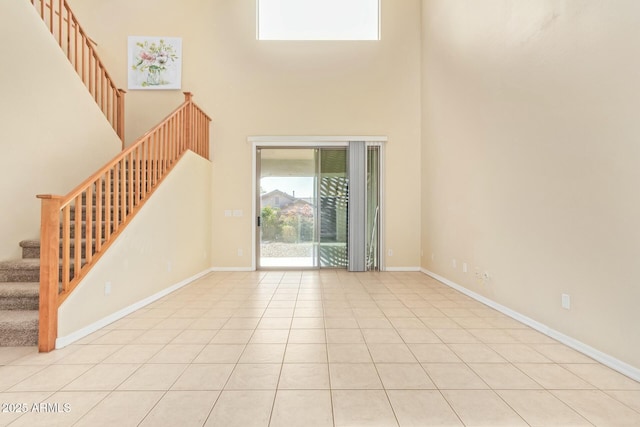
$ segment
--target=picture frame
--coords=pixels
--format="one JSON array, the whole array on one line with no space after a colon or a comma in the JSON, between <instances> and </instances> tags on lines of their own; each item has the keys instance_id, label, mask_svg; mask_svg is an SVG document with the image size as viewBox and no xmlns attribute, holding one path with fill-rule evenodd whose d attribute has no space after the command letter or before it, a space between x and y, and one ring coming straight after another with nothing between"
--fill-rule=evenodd
<instances>
[{"instance_id":1,"label":"picture frame","mask_svg":"<svg viewBox=\"0 0 640 427\"><path fill-rule=\"evenodd\" d=\"M128 90L181 90L182 48L182 38L172 37L128 36Z\"/></svg>"}]
</instances>

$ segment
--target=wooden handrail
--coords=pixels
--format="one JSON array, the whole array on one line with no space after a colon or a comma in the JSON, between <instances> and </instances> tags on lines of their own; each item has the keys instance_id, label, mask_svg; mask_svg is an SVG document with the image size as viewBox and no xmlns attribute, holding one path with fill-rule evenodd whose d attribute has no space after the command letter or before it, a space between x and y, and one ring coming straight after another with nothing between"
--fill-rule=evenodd
<instances>
[{"instance_id":1,"label":"wooden handrail","mask_svg":"<svg viewBox=\"0 0 640 427\"><path fill-rule=\"evenodd\" d=\"M40 307L39 338L39 351L44 352L54 350L57 336L57 312L60 305L70 294L133 218L184 153L189 150L209 159L209 125L212 119L193 102L191 93L185 92L185 102L161 122L65 196L37 195L42 204L41 226Z\"/></svg>"},{"instance_id":2,"label":"wooden handrail","mask_svg":"<svg viewBox=\"0 0 640 427\"><path fill-rule=\"evenodd\" d=\"M124 90L118 88L99 57L95 48L95 43L86 33L71 10L66 0L30 0L89 91L120 139L124 142Z\"/></svg>"}]
</instances>

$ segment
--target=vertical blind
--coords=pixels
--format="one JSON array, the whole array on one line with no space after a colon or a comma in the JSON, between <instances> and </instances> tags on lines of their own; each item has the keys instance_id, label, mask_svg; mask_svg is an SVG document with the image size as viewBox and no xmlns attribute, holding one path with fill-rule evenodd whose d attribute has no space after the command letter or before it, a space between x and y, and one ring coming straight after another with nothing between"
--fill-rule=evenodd
<instances>
[{"instance_id":1,"label":"vertical blind","mask_svg":"<svg viewBox=\"0 0 640 427\"><path fill-rule=\"evenodd\" d=\"M367 231L366 210L367 176L366 172L367 166L367 149L365 141L353 141L349 143L348 153L349 167L349 200L348 223L349 236L348 245L348 270L356 272L359 271L366 271L366 253Z\"/></svg>"}]
</instances>

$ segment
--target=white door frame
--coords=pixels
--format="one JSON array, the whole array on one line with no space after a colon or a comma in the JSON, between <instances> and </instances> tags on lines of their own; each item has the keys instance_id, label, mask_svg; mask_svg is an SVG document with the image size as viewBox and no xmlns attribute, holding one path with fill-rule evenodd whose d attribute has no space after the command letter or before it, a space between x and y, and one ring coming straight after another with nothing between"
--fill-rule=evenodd
<instances>
[{"instance_id":1,"label":"white door frame","mask_svg":"<svg viewBox=\"0 0 640 427\"><path fill-rule=\"evenodd\" d=\"M257 239L257 228L256 219L258 215L257 196L257 148L311 148L334 147L347 147L350 141L365 141L368 146L376 146L380 147L379 165L380 189L379 234L379 246L380 250L379 261L379 271L385 271L386 267L384 262L385 244L384 221L384 183L385 179L384 168L384 148L388 138L384 136L250 136L247 140L252 146L252 230L251 268L254 272L257 268L257 255L256 251Z\"/></svg>"}]
</instances>

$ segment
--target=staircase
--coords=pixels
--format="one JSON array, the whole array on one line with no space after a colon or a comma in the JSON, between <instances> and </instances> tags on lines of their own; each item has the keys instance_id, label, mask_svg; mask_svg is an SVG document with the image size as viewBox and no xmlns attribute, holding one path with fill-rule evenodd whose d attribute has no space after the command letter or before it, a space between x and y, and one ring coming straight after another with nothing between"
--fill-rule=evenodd
<instances>
[{"instance_id":1,"label":"staircase","mask_svg":"<svg viewBox=\"0 0 640 427\"><path fill-rule=\"evenodd\" d=\"M0 346L38 345L41 352L54 349L57 335L57 314L59 305L68 297L142 207L187 150L209 159L209 124L211 120L192 100L192 93L185 92L185 102L160 123L65 196L41 195L42 211L41 235L39 240L26 240L19 243L22 248L22 259L0 262Z\"/></svg>"},{"instance_id":2,"label":"staircase","mask_svg":"<svg viewBox=\"0 0 640 427\"><path fill-rule=\"evenodd\" d=\"M0 262L0 347L13 346L33 346L38 344L39 293L40 283L40 240L25 240L19 243L22 250L22 258L14 260ZM86 201L83 199L80 226L76 228L75 223L75 209L71 208L69 233L70 279L74 276L75 234L76 229L81 230L82 235L80 253L86 255L86 233L87 229L86 214ZM100 236L105 236L105 220L101 220ZM91 241L90 253L95 253L95 237ZM91 217L93 224L96 220L96 213L94 208ZM64 236L63 224L60 224L60 237ZM96 236L94 224L90 235ZM60 242L60 252L62 253L64 243ZM103 207L101 217L106 218ZM103 191L102 201L104 206L105 195ZM125 173L125 182L129 183L126 178L129 174ZM84 258L80 264L86 264ZM62 278L62 270L58 276ZM93 196L94 202L96 197L94 192ZM61 283L58 290L62 290Z\"/></svg>"},{"instance_id":3,"label":"staircase","mask_svg":"<svg viewBox=\"0 0 640 427\"><path fill-rule=\"evenodd\" d=\"M0 262L0 346L23 346L38 345L40 351L46 352L54 349L57 337L58 309L142 207L187 150L209 159L209 126L212 119L192 101L192 93L185 92L185 101L172 113L65 196L53 195L38 195L42 205L40 239L21 241L22 258ZM30 0L117 134L124 139L124 91L117 88L101 62L91 42L64 0Z\"/></svg>"}]
</instances>

